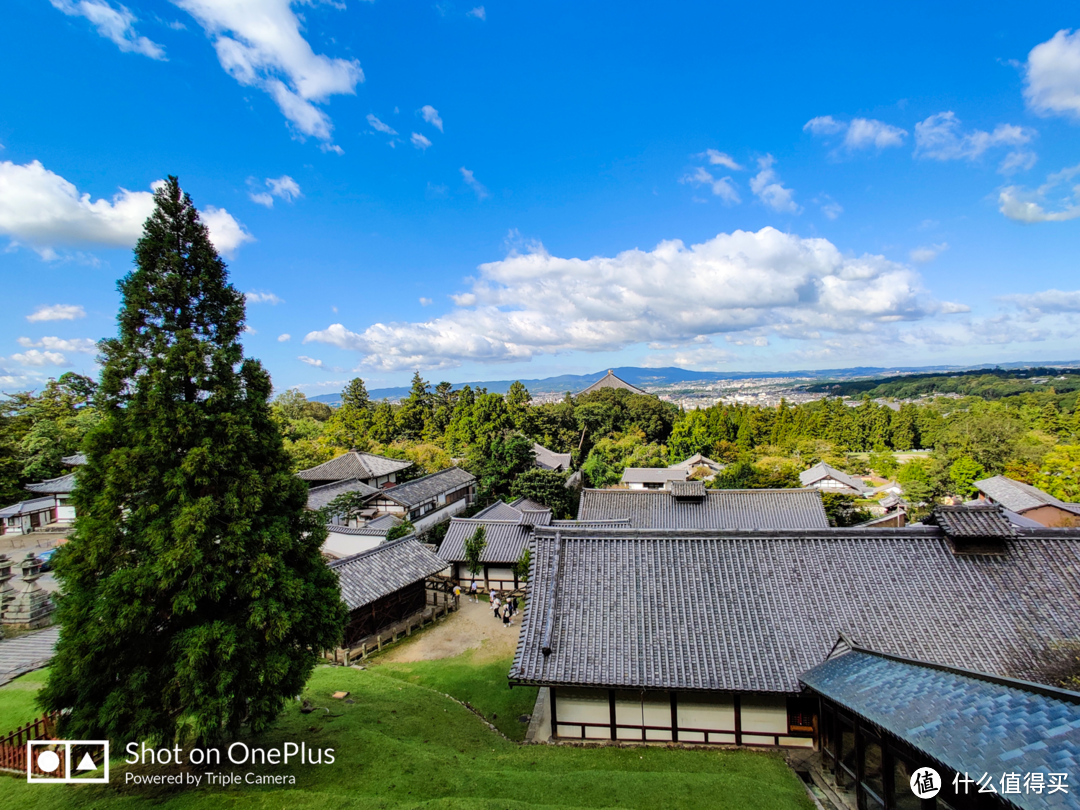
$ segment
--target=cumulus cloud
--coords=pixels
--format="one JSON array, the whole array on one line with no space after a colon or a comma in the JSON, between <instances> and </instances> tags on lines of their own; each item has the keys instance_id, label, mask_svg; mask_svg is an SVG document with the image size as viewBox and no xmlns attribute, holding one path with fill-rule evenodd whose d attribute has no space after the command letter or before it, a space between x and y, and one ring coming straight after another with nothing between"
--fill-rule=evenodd
<instances>
[{"instance_id":1,"label":"cumulus cloud","mask_svg":"<svg viewBox=\"0 0 1080 810\"><path fill-rule=\"evenodd\" d=\"M28 321L33 322L68 320L74 320L86 317L86 313L83 306L60 304L58 305L44 305L39 307L31 314L25 317Z\"/></svg>"},{"instance_id":2,"label":"cumulus cloud","mask_svg":"<svg viewBox=\"0 0 1080 810\"><path fill-rule=\"evenodd\" d=\"M697 370L717 370L738 357L734 353L709 344L699 347L689 346L665 352L647 355L641 362L643 367L652 368L666 368L670 367L689 368Z\"/></svg>"},{"instance_id":3,"label":"cumulus cloud","mask_svg":"<svg viewBox=\"0 0 1080 810\"><path fill-rule=\"evenodd\" d=\"M689 184L696 186L707 185L714 195L719 197L727 204L738 204L741 199L730 176L717 179L703 167L696 167L695 171L680 178L680 183Z\"/></svg>"},{"instance_id":4,"label":"cumulus cloud","mask_svg":"<svg viewBox=\"0 0 1080 810\"><path fill-rule=\"evenodd\" d=\"M943 161L964 159L976 160L990 150L1001 147L1014 147L1002 162L1000 170L1005 173L1028 167L1034 163L1035 155L1023 147L1031 142L1036 134L1033 130L1009 124L998 124L991 133L977 129L966 132L962 131L961 122L952 111L932 115L915 125L915 157Z\"/></svg>"},{"instance_id":5,"label":"cumulus cloud","mask_svg":"<svg viewBox=\"0 0 1080 810\"><path fill-rule=\"evenodd\" d=\"M731 156L726 153L711 148L696 156L706 158L711 165L720 165L735 171L741 171L745 168L736 162Z\"/></svg>"},{"instance_id":6,"label":"cumulus cloud","mask_svg":"<svg viewBox=\"0 0 1080 810\"><path fill-rule=\"evenodd\" d=\"M311 366L320 368L324 368L325 366L324 362L321 360L302 355L297 357L297 359L306 364Z\"/></svg>"},{"instance_id":7,"label":"cumulus cloud","mask_svg":"<svg viewBox=\"0 0 1080 810\"><path fill-rule=\"evenodd\" d=\"M291 334L285 333L278 336L278 342L287 342L291 340Z\"/></svg>"},{"instance_id":8,"label":"cumulus cloud","mask_svg":"<svg viewBox=\"0 0 1080 810\"><path fill-rule=\"evenodd\" d=\"M1025 69L1025 85L1024 95L1028 105L1033 111L1045 115L1064 115L1080 120L1080 31L1060 30L1049 40L1034 47L1029 54Z\"/></svg>"},{"instance_id":9,"label":"cumulus cloud","mask_svg":"<svg viewBox=\"0 0 1080 810\"><path fill-rule=\"evenodd\" d=\"M300 186L289 175L284 175L279 178L266 178L265 185L270 189L266 192L248 193L251 200L272 209L275 197L290 202L301 196Z\"/></svg>"},{"instance_id":10,"label":"cumulus cloud","mask_svg":"<svg viewBox=\"0 0 1080 810\"><path fill-rule=\"evenodd\" d=\"M82 17L91 22L100 36L110 40L124 52L138 53L157 60L166 60L164 48L143 36L138 35L133 25L138 21L127 8L122 5L115 9L105 0L80 0L76 3L69 0L50 0L52 6L67 15Z\"/></svg>"},{"instance_id":11,"label":"cumulus cloud","mask_svg":"<svg viewBox=\"0 0 1080 810\"><path fill-rule=\"evenodd\" d=\"M800 213L802 208L794 202L794 190L785 187L772 167L776 161L773 155L769 154L758 159L759 172L750 181L751 190L764 204L778 212Z\"/></svg>"},{"instance_id":12,"label":"cumulus cloud","mask_svg":"<svg viewBox=\"0 0 1080 810\"><path fill-rule=\"evenodd\" d=\"M372 114L367 114L367 120L371 128L376 131L393 136L398 133L390 126L382 121Z\"/></svg>"},{"instance_id":13,"label":"cumulus cloud","mask_svg":"<svg viewBox=\"0 0 1080 810\"><path fill-rule=\"evenodd\" d=\"M42 367L47 365L60 366L65 366L69 364L63 353L51 351L40 351L36 349L32 349L24 353L18 353L11 355L10 359L19 364L24 366L35 367Z\"/></svg>"},{"instance_id":14,"label":"cumulus cloud","mask_svg":"<svg viewBox=\"0 0 1080 810\"><path fill-rule=\"evenodd\" d=\"M912 261L919 263L927 263L934 260L937 256L949 247L947 243L940 243L927 246L922 246L915 249L910 252L910 257Z\"/></svg>"},{"instance_id":15,"label":"cumulus cloud","mask_svg":"<svg viewBox=\"0 0 1080 810\"><path fill-rule=\"evenodd\" d=\"M420 111L424 121L436 127L441 132L443 132L443 121L439 115L438 111L430 105L424 105Z\"/></svg>"},{"instance_id":16,"label":"cumulus cloud","mask_svg":"<svg viewBox=\"0 0 1080 810\"><path fill-rule=\"evenodd\" d=\"M1080 313L1080 290L1074 291L1063 291L1055 289L1029 294L1016 294L1003 296L1002 299L1029 313L1034 314Z\"/></svg>"},{"instance_id":17,"label":"cumulus cloud","mask_svg":"<svg viewBox=\"0 0 1080 810\"><path fill-rule=\"evenodd\" d=\"M277 305L283 301L274 293L267 291L252 291L245 293L245 298L247 303L251 304L268 303L272 305Z\"/></svg>"},{"instance_id":18,"label":"cumulus cloud","mask_svg":"<svg viewBox=\"0 0 1080 810\"><path fill-rule=\"evenodd\" d=\"M677 240L660 243L653 251L630 250L613 257L559 259L535 244L529 253L512 252L503 260L482 265L470 288L453 298L458 307L447 314L415 323L376 323L357 333L338 323L308 334L304 339L359 352L364 366L388 371L451 368L466 362L511 362L574 351L616 351L645 341L691 346L699 337L752 332L752 339L773 334L800 339L823 333L858 334L943 313L966 311L965 306L934 301L913 269L875 255L847 256L826 239L805 239L767 227L757 232L735 231L689 247Z\"/></svg>"},{"instance_id":19,"label":"cumulus cloud","mask_svg":"<svg viewBox=\"0 0 1080 810\"><path fill-rule=\"evenodd\" d=\"M821 138L845 133L839 148L851 152L873 148L879 150L891 147L901 146L908 133L904 130L876 119L855 118L848 122L841 121L829 116L820 116L812 119L804 125L803 130Z\"/></svg>"},{"instance_id":20,"label":"cumulus cloud","mask_svg":"<svg viewBox=\"0 0 1080 810\"><path fill-rule=\"evenodd\" d=\"M93 353L98 349L95 341L86 338L64 339L53 336L45 336L36 341L27 337L18 337L18 344L26 348L43 348L51 351L62 352Z\"/></svg>"},{"instance_id":21,"label":"cumulus cloud","mask_svg":"<svg viewBox=\"0 0 1080 810\"><path fill-rule=\"evenodd\" d=\"M1080 174L1080 164L1049 175L1045 183L1033 190L1014 185L1003 188L999 195L999 211L1012 220L1028 224L1044 222L1065 221L1080 217L1080 184L1073 184L1074 179Z\"/></svg>"},{"instance_id":22,"label":"cumulus cloud","mask_svg":"<svg viewBox=\"0 0 1080 810\"><path fill-rule=\"evenodd\" d=\"M410 142L417 148L423 151L432 146L432 142L427 138L421 134L413 132L410 138Z\"/></svg>"},{"instance_id":23,"label":"cumulus cloud","mask_svg":"<svg viewBox=\"0 0 1080 810\"><path fill-rule=\"evenodd\" d=\"M433 304L433 299L425 297L419 297L419 303L423 306L429 306Z\"/></svg>"},{"instance_id":24,"label":"cumulus cloud","mask_svg":"<svg viewBox=\"0 0 1080 810\"><path fill-rule=\"evenodd\" d=\"M829 195L823 193L814 198L812 202L818 204L822 212L828 219L833 220L837 219L843 211L842 206Z\"/></svg>"},{"instance_id":25,"label":"cumulus cloud","mask_svg":"<svg viewBox=\"0 0 1080 810\"><path fill-rule=\"evenodd\" d=\"M54 258L56 246L94 244L109 247L133 247L142 233L143 224L154 210L153 193L146 191L130 191L121 188L111 201L100 199L93 201L88 193L80 195L74 185L62 177L44 168L39 161L23 165L0 161L0 232L20 244L29 245L45 258ZM200 214L217 249L228 256L243 243L255 239L226 210L207 206Z\"/></svg>"},{"instance_id":26,"label":"cumulus cloud","mask_svg":"<svg viewBox=\"0 0 1080 810\"><path fill-rule=\"evenodd\" d=\"M339 152L341 148L331 145L333 124L327 113L315 105L326 102L332 95L355 94L355 86L365 79L358 61L329 57L316 53L301 33L301 21L290 7L296 0L171 0L193 16L212 40L220 63L224 70L242 85L256 87L270 95L297 133L323 141L325 146Z\"/></svg>"},{"instance_id":27,"label":"cumulus cloud","mask_svg":"<svg viewBox=\"0 0 1080 810\"><path fill-rule=\"evenodd\" d=\"M482 200L490 196L488 191L485 186L476 179L473 171L461 166L459 170L465 183L474 191L478 199Z\"/></svg>"},{"instance_id":28,"label":"cumulus cloud","mask_svg":"<svg viewBox=\"0 0 1080 810\"><path fill-rule=\"evenodd\" d=\"M484 6L477 6L468 11L465 15L478 19L482 21L486 21L486 12Z\"/></svg>"}]
</instances>

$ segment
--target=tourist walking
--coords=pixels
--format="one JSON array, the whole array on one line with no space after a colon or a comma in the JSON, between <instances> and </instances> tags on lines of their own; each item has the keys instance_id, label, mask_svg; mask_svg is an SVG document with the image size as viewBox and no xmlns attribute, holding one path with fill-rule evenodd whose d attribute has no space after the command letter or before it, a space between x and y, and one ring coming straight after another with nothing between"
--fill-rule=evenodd
<instances>
[{"instance_id":1,"label":"tourist walking","mask_svg":"<svg viewBox=\"0 0 1080 810\"><path fill-rule=\"evenodd\" d=\"M478 602L478 587L477 582L474 578L471 583L469 591L470 595L470 600L474 602Z\"/></svg>"},{"instance_id":2,"label":"tourist walking","mask_svg":"<svg viewBox=\"0 0 1080 810\"><path fill-rule=\"evenodd\" d=\"M500 601L497 592L493 592L491 599L491 608L492 608L494 617L497 619L499 618Z\"/></svg>"},{"instance_id":3,"label":"tourist walking","mask_svg":"<svg viewBox=\"0 0 1080 810\"><path fill-rule=\"evenodd\" d=\"M503 607L502 612L502 616L504 627L506 627L513 624L511 617L511 606L509 600Z\"/></svg>"}]
</instances>

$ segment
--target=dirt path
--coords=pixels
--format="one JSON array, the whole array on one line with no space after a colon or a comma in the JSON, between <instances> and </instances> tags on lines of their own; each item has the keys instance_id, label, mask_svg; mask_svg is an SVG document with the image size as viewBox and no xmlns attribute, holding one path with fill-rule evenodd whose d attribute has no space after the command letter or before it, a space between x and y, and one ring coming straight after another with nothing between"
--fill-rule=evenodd
<instances>
[{"instance_id":1,"label":"dirt path","mask_svg":"<svg viewBox=\"0 0 1080 810\"><path fill-rule=\"evenodd\" d=\"M517 644L521 615L520 611L514 618L514 624L508 627L494 618L488 602L473 603L463 596L460 609L445 620L409 641L379 657L380 662L412 662L453 657L471 649L478 649L476 661L503 658L514 653Z\"/></svg>"}]
</instances>

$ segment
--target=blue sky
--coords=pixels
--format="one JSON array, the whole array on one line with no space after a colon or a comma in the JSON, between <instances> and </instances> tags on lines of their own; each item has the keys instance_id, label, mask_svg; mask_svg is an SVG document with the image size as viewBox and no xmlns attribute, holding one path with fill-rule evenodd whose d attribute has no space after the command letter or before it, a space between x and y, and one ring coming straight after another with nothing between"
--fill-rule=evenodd
<instances>
[{"instance_id":1,"label":"blue sky","mask_svg":"<svg viewBox=\"0 0 1080 810\"><path fill-rule=\"evenodd\" d=\"M1078 358L1080 211L1080 15L1066 3L906 5L516 3L292 2L285 0L7 0L0 53L7 80L0 91L0 250L6 317L0 321L0 381L4 390L35 386L66 369L94 373L92 342L115 332L116 280L126 272L154 181L175 173L200 207L240 289L250 294L248 351L269 366L277 386L325 394L357 374L376 387L401 384L418 367L432 380L530 378L628 365L763 370Z\"/></svg>"}]
</instances>

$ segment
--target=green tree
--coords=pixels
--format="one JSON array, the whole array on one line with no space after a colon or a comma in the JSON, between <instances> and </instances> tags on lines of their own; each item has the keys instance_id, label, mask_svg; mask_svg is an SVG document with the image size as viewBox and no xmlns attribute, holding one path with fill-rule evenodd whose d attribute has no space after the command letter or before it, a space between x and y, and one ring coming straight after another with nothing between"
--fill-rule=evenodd
<instances>
[{"instance_id":1,"label":"green tree","mask_svg":"<svg viewBox=\"0 0 1080 810\"><path fill-rule=\"evenodd\" d=\"M396 526L392 527L387 533L386 538L386 542L390 542L411 535L415 532L415 527L413 523L406 519Z\"/></svg>"},{"instance_id":2,"label":"green tree","mask_svg":"<svg viewBox=\"0 0 1080 810\"><path fill-rule=\"evenodd\" d=\"M465 542L464 553L466 566L470 573L475 577L483 568L481 560L484 550L487 544L486 537L486 529L484 525L479 525L471 537L467 538Z\"/></svg>"},{"instance_id":3,"label":"green tree","mask_svg":"<svg viewBox=\"0 0 1080 810\"><path fill-rule=\"evenodd\" d=\"M1080 501L1080 445L1060 445L1047 452L1034 483L1037 487L1062 500L1072 502Z\"/></svg>"},{"instance_id":4,"label":"green tree","mask_svg":"<svg viewBox=\"0 0 1080 810\"><path fill-rule=\"evenodd\" d=\"M399 434L406 439L417 440L422 438L431 416L432 406L432 397L429 384L423 378L417 370L413 377L409 396L403 400L397 414L397 421Z\"/></svg>"},{"instance_id":5,"label":"green tree","mask_svg":"<svg viewBox=\"0 0 1080 810\"><path fill-rule=\"evenodd\" d=\"M302 690L322 651L339 643L345 614L334 575L320 557L325 529L318 516L306 510L306 485L293 476L269 407L271 380L258 361L243 358L244 298L233 286L190 200L173 176L155 192L155 208L135 249L136 268L120 282L119 336L102 342L101 384L95 400L103 421L85 438L86 465L80 470L73 498L79 513L75 533L54 559L64 595L57 608L62 633L40 701L47 710L65 710L59 731L67 737L174 742L181 725L200 745L237 733L245 724L254 732L266 731L288 700Z\"/></svg>"},{"instance_id":6,"label":"green tree","mask_svg":"<svg viewBox=\"0 0 1080 810\"><path fill-rule=\"evenodd\" d=\"M368 411L372 410L372 405L366 385L362 378L353 378L342 392L342 408L349 408L361 411Z\"/></svg>"},{"instance_id":7,"label":"green tree","mask_svg":"<svg viewBox=\"0 0 1080 810\"><path fill-rule=\"evenodd\" d=\"M511 487L511 494L515 497L525 497L551 508L556 519L572 518L573 494L566 486L568 475L557 471L540 469L533 467L522 472L514 480Z\"/></svg>"},{"instance_id":8,"label":"green tree","mask_svg":"<svg viewBox=\"0 0 1080 810\"><path fill-rule=\"evenodd\" d=\"M855 505L856 496L848 494L823 492L822 499L824 510L831 526L840 527L848 527L856 525L870 519L871 515L868 510L859 507Z\"/></svg>"},{"instance_id":9,"label":"green tree","mask_svg":"<svg viewBox=\"0 0 1080 810\"><path fill-rule=\"evenodd\" d=\"M953 483L955 494L969 499L976 491L975 482L983 478L985 474L985 470L982 465L967 456L957 459L949 468L949 477Z\"/></svg>"},{"instance_id":10,"label":"green tree","mask_svg":"<svg viewBox=\"0 0 1080 810\"><path fill-rule=\"evenodd\" d=\"M397 426L393 408L388 401L384 400L375 407L370 433L371 438L378 443L385 444L391 443L397 435Z\"/></svg>"},{"instance_id":11,"label":"green tree","mask_svg":"<svg viewBox=\"0 0 1080 810\"><path fill-rule=\"evenodd\" d=\"M530 440L516 433L488 435L485 441L475 443L469 450L466 466L477 478L477 502L484 504L489 504L510 494L512 485L517 477L534 466L535 457Z\"/></svg>"},{"instance_id":12,"label":"green tree","mask_svg":"<svg viewBox=\"0 0 1080 810\"><path fill-rule=\"evenodd\" d=\"M531 564L531 549L526 547L518 560L514 565L515 578L521 583L527 583L529 579L529 572Z\"/></svg>"}]
</instances>

